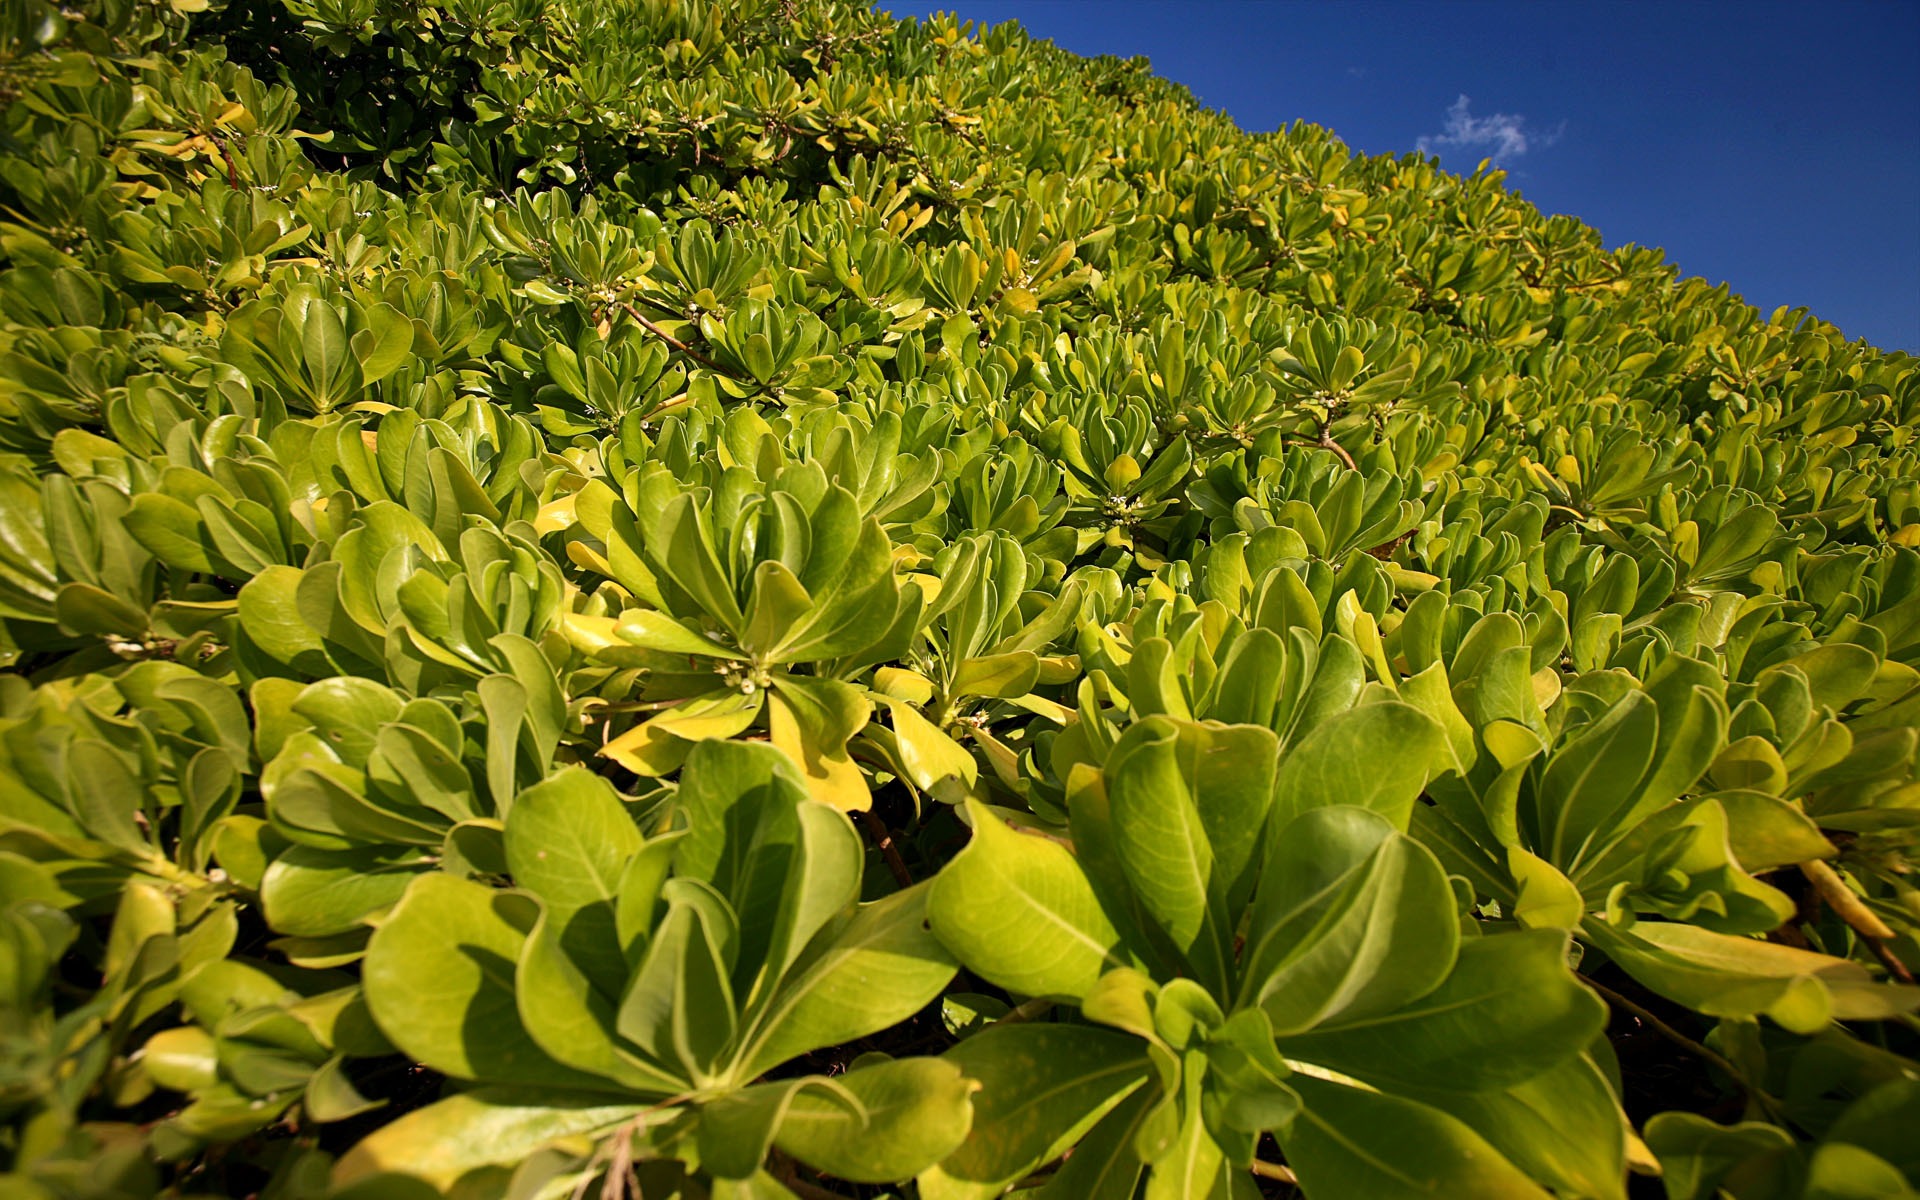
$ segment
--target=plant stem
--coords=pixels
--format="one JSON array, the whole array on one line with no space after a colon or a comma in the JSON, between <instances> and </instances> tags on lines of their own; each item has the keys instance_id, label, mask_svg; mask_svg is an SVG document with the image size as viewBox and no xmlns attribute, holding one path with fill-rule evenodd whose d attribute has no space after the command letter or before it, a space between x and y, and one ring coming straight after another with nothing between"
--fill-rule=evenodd
<instances>
[{"instance_id":1,"label":"plant stem","mask_svg":"<svg viewBox=\"0 0 1920 1200\"><path fill-rule=\"evenodd\" d=\"M1318 445L1335 453L1345 464L1349 470L1357 470L1357 464L1349 452L1340 444L1331 437L1330 429L1324 425L1321 430Z\"/></svg>"},{"instance_id":2,"label":"plant stem","mask_svg":"<svg viewBox=\"0 0 1920 1200\"><path fill-rule=\"evenodd\" d=\"M1048 997L1035 997L1025 1001L994 1021L995 1025L1025 1022L1044 1014L1055 1006L1055 1002Z\"/></svg>"},{"instance_id":3,"label":"plant stem","mask_svg":"<svg viewBox=\"0 0 1920 1200\"><path fill-rule=\"evenodd\" d=\"M647 331L664 341L672 348L709 368L737 379L737 374L695 350L685 343L674 337L643 315L627 301L621 301L617 304L627 315Z\"/></svg>"},{"instance_id":4,"label":"plant stem","mask_svg":"<svg viewBox=\"0 0 1920 1200\"><path fill-rule=\"evenodd\" d=\"M892 834L874 813L869 809L858 811L857 815L874 840L895 879L903 888L912 887L915 882L908 868L894 843Z\"/></svg>"},{"instance_id":5,"label":"plant stem","mask_svg":"<svg viewBox=\"0 0 1920 1200\"><path fill-rule=\"evenodd\" d=\"M1286 1166L1256 1159L1251 1163L1250 1171L1256 1176L1297 1185L1297 1177L1293 1171Z\"/></svg>"},{"instance_id":6,"label":"plant stem","mask_svg":"<svg viewBox=\"0 0 1920 1200\"><path fill-rule=\"evenodd\" d=\"M779 1155L777 1169L773 1172L780 1183L803 1200L849 1200L844 1194L830 1190L800 1177L796 1165L783 1155Z\"/></svg>"},{"instance_id":7,"label":"plant stem","mask_svg":"<svg viewBox=\"0 0 1920 1200\"><path fill-rule=\"evenodd\" d=\"M1577 977L1616 1008L1629 1014L1645 1024L1656 1033L1727 1075L1736 1085L1762 1108L1771 1113L1774 1107L1771 1098L1750 1082L1734 1063L1718 1052L1678 1031L1646 1008L1587 976L1576 971Z\"/></svg>"},{"instance_id":8,"label":"plant stem","mask_svg":"<svg viewBox=\"0 0 1920 1200\"><path fill-rule=\"evenodd\" d=\"M1882 921L1846 883L1830 865L1821 860L1810 860L1799 864L1800 871L1813 886L1817 895L1862 939L1896 979L1907 984L1915 983L1914 976L1885 943L1897 935Z\"/></svg>"}]
</instances>

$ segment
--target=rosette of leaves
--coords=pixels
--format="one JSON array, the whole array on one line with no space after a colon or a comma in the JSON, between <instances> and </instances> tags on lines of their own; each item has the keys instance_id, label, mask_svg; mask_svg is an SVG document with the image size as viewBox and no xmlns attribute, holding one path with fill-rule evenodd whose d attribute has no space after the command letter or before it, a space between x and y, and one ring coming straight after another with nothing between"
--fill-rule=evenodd
<instances>
[{"instance_id":1,"label":"rosette of leaves","mask_svg":"<svg viewBox=\"0 0 1920 1200\"><path fill-rule=\"evenodd\" d=\"M1071 500L1062 490L1063 470L1030 443L1016 435L965 459L954 477L953 496L957 532L978 533L997 531L1016 538L1023 547L1044 561L1061 563L1061 569L1080 553L1084 533L1097 540L1098 534L1064 524Z\"/></svg>"},{"instance_id":2,"label":"rosette of leaves","mask_svg":"<svg viewBox=\"0 0 1920 1200\"><path fill-rule=\"evenodd\" d=\"M25 894L57 894L62 905L104 901L132 881L159 882L193 894L212 887L209 869L220 853L226 819L236 808L249 767L247 713L230 687L175 662L151 661L124 667L115 675L86 674L34 688L10 674L0 690L0 853L22 879L40 879Z\"/></svg>"},{"instance_id":3,"label":"rosette of leaves","mask_svg":"<svg viewBox=\"0 0 1920 1200\"><path fill-rule=\"evenodd\" d=\"M501 870L500 821L521 789L545 779L558 749L568 717L556 677L531 643L511 647L518 671L482 677L457 705L429 696L413 697L365 678L342 676L304 686L282 679L261 680L251 691L261 769L260 790L273 839L281 847L255 881L269 926L289 938L282 951L303 958L352 956L365 944L368 919L393 905L415 875L438 866L460 874L494 875Z\"/></svg>"},{"instance_id":4,"label":"rosette of leaves","mask_svg":"<svg viewBox=\"0 0 1920 1200\"><path fill-rule=\"evenodd\" d=\"M284 676L313 681L347 673L385 679L418 694L445 685L463 687L486 675L526 673L530 686L552 671L537 646L558 621L566 587L553 560L524 537L476 524L456 536L454 554L448 554L434 530L400 505L383 500L329 522L331 557L308 568L269 567L239 590L240 657L250 678ZM533 651L538 668L519 653Z\"/></svg>"},{"instance_id":5,"label":"rosette of leaves","mask_svg":"<svg viewBox=\"0 0 1920 1200\"><path fill-rule=\"evenodd\" d=\"M861 1060L836 1076L779 1072L783 1064L883 1029L913 1014L944 987L957 968L925 926L926 884L859 905L862 843L846 816L814 801L789 760L767 747L709 740L692 751L676 798L688 828L646 840L609 786L583 769L569 770L519 796L503 827L511 891L435 872L417 879L373 938L364 967L367 1002L377 1023L405 1054L471 1086L395 1121L359 1144L334 1171L340 1184L391 1171L443 1186L577 1185L638 1163L645 1179L700 1174L719 1195L786 1195L766 1170L772 1152L846 1180L890 1183L934 1164L966 1136L975 1086L952 1062L923 1058Z\"/></svg>"},{"instance_id":6,"label":"rosette of leaves","mask_svg":"<svg viewBox=\"0 0 1920 1200\"><path fill-rule=\"evenodd\" d=\"M1765 933L1793 915L1792 901L1750 874L1833 852L1811 823L1793 806L1755 790L1700 795L1695 788L1725 744L1727 715L1720 676L1704 663L1676 655L1669 658L1639 687L1621 674L1601 673L1575 678L1561 694L1541 730L1506 716L1477 729L1479 751L1470 770L1433 788L1434 806L1421 809L1415 828L1461 873L1482 887L1499 878L1501 906L1524 924L1571 928L1588 913L1605 910L1619 920L1639 911L1693 922L1728 933ZM1471 868L1449 849L1454 831L1470 826L1483 849ZM1541 911L1552 902L1564 906L1551 918ZM1504 858L1491 873L1484 864Z\"/></svg>"},{"instance_id":7,"label":"rosette of leaves","mask_svg":"<svg viewBox=\"0 0 1920 1200\"><path fill-rule=\"evenodd\" d=\"M1551 501L1554 524L1573 522L1595 530L1614 530L1647 520L1663 487L1684 487L1698 469L1684 458L1685 443L1674 437L1655 439L1642 430L1597 422L1551 434L1540 461L1526 461L1525 467L1535 488ZM1732 542L1749 534L1743 525L1722 536ZM1747 523L1763 523L1765 518L1755 514Z\"/></svg>"},{"instance_id":8,"label":"rosette of leaves","mask_svg":"<svg viewBox=\"0 0 1920 1200\"><path fill-rule=\"evenodd\" d=\"M1065 468L1061 485L1070 502L1066 522L1076 527L1079 554L1101 544L1108 548L1101 565L1111 565L1128 553L1145 569L1156 569L1180 544L1176 529L1181 517L1181 490L1187 482L1193 461L1190 444L1182 436L1163 441L1152 432L1151 420L1144 406L1128 403L1112 414L1104 413L1096 400L1086 399L1074 413L1064 414L1039 435L1039 446Z\"/></svg>"},{"instance_id":9,"label":"rosette of leaves","mask_svg":"<svg viewBox=\"0 0 1920 1200\"><path fill-rule=\"evenodd\" d=\"M534 395L543 430L560 438L623 428L628 418L646 425L685 401L686 368L670 364L667 344L633 324L622 323L616 331L604 337L583 327L571 343L555 338L546 341L539 354L548 380Z\"/></svg>"},{"instance_id":10,"label":"rosette of leaves","mask_svg":"<svg viewBox=\"0 0 1920 1200\"><path fill-rule=\"evenodd\" d=\"M1371 321L1338 317L1316 319L1296 329L1284 352L1277 354L1281 391L1307 428L1298 431L1331 448L1335 427L1343 429L1361 421L1371 425L1406 394L1415 375L1417 356L1404 349L1394 330L1382 328Z\"/></svg>"},{"instance_id":11,"label":"rosette of leaves","mask_svg":"<svg viewBox=\"0 0 1920 1200\"><path fill-rule=\"evenodd\" d=\"M325 414L362 399L367 389L405 364L411 355L414 332L410 319L382 300L365 303L326 279L281 282L228 316L221 352L284 412Z\"/></svg>"},{"instance_id":12,"label":"rosette of leaves","mask_svg":"<svg viewBox=\"0 0 1920 1200\"><path fill-rule=\"evenodd\" d=\"M707 313L700 318L700 328L711 349L714 363L723 370L710 378L719 394L736 399L762 395L781 403L833 403L835 389L847 380L851 368L834 333L811 311L778 300L741 299L723 318Z\"/></svg>"},{"instance_id":13,"label":"rosette of leaves","mask_svg":"<svg viewBox=\"0 0 1920 1200\"><path fill-rule=\"evenodd\" d=\"M1424 484L1417 474L1407 477L1396 472L1391 451L1383 446L1362 455L1362 470L1347 470L1334 454L1295 446L1271 455L1234 454L1217 460L1186 490L1190 502L1207 518L1212 548L1234 533L1253 534L1276 526L1298 536L1287 543L1294 550L1286 557L1318 557L1337 564L1354 550L1384 552L1420 524L1424 511Z\"/></svg>"},{"instance_id":14,"label":"rosette of leaves","mask_svg":"<svg viewBox=\"0 0 1920 1200\"><path fill-rule=\"evenodd\" d=\"M575 504L583 525L606 545L606 573L645 605L604 617L568 616L563 623L576 644L599 661L632 671L637 701L654 713L606 742L600 753L640 775L659 776L679 767L698 740L739 736L758 723L801 770L817 798L843 809L865 809L872 803L868 787L846 744L868 721L873 705L851 676L902 654L918 620L919 589L899 587L894 575L891 543L875 517L861 515L857 498L810 463L783 468L764 484L743 466L720 470L714 486L689 489L656 462L629 478L626 500L601 487Z\"/></svg>"},{"instance_id":15,"label":"rosette of leaves","mask_svg":"<svg viewBox=\"0 0 1920 1200\"><path fill-rule=\"evenodd\" d=\"M1750 784L1762 781L1726 759L1728 717L1721 676L1704 662L1673 654L1639 686L1620 673L1595 673L1572 680L1551 708L1530 724L1524 711L1486 721L1475 730L1479 753L1470 768L1429 787L1434 804L1414 811L1414 831L1448 866L1525 927L1575 930L1648 987L1707 1014L1738 1017L1766 1014L1788 1028L1812 1032L1831 1019L1892 1018L1920 1003L1920 990L1876 983L1867 967L1833 956L1753 939L1795 917L1794 899L1754 875L1795 864L1822 878L1834 848L1798 804ZM1637 922L1642 914L1667 920Z\"/></svg>"},{"instance_id":16,"label":"rosette of leaves","mask_svg":"<svg viewBox=\"0 0 1920 1200\"><path fill-rule=\"evenodd\" d=\"M974 838L934 882L927 910L934 930L968 969L1014 995L1077 1005L1084 1023L1026 1023L990 1028L964 1040L949 1056L983 1084L969 1140L920 1181L927 1197L994 1196L1071 1149L1036 1196L1131 1197L1144 1174L1154 1196L1246 1195L1259 1137L1271 1131L1308 1195L1545 1195L1544 1189L1621 1197L1627 1128L1608 1078L1587 1052L1604 1023L1604 1006L1566 968L1566 935L1554 930L1484 933L1460 918L1460 904L1438 860L1402 831L1420 788L1419 775L1383 775L1339 748L1305 743L1282 758L1270 729L1154 718L1128 728L1099 769L1080 768L1067 787L1071 846L1011 829L992 808L969 802Z\"/></svg>"},{"instance_id":17,"label":"rosette of leaves","mask_svg":"<svg viewBox=\"0 0 1920 1200\"><path fill-rule=\"evenodd\" d=\"M954 802L977 780L977 763L945 731L970 739L982 750L1000 782L1016 792L1026 791L1018 767L1019 752L991 729L994 719L1040 715L1064 723L1068 711L1035 691L1039 686L1065 684L1078 677L1078 663L1069 655L1048 653L1079 615L1084 587L1070 580L1057 594L1027 590L1031 567L1016 541L1003 535L985 534L959 539L935 559L925 590L931 592L910 667L881 667L875 674L875 699L892 710L892 736L877 739L901 769L895 773L918 788Z\"/></svg>"}]
</instances>

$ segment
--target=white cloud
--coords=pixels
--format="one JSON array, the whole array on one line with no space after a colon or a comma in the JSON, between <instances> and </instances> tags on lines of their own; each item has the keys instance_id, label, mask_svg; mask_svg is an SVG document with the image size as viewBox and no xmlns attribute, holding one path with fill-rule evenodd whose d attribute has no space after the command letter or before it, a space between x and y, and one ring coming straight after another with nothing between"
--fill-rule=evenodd
<instances>
[{"instance_id":1,"label":"white cloud","mask_svg":"<svg viewBox=\"0 0 1920 1200\"><path fill-rule=\"evenodd\" d=\"M1497 113L1486 116L1474 116L1470 110L1470 98L1463 93L1447 110L1444 133L1421 136L1415 144L1420 152L1438 154L1448 149L1486 148L1486 156L1497 159L1521 157L1531 149L1548 147L1558 140L1564 131L1564 123L1550 131L1530 129L1524 116L1517 114Z\"/></svg>"}]
</instances>

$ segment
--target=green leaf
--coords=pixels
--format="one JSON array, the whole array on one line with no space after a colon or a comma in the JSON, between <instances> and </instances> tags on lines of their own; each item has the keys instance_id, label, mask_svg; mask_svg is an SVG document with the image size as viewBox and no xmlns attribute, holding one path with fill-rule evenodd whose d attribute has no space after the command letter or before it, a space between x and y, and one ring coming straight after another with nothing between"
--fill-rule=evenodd
<instances>
[{"instance_id":1,"label":"green leaf","mask_svg":"<svg viewBox=\"0 0 1920 1200\"><path fill-rule=\"evenodd\" d=\"M814 1050L856 1040L907 1019L938 995L953 977L958 965L927 927L927 902L931 883L923 883L863 906L826 944L802 960L755 1019L755 1031L738 1052L739 1073L748 1079Z\"/></svg>"},{"instance_id":2,"label":"green leaf","mask_svg":"<svg viewBox=\"0 0 1920 1200\"><path fill-rule=\"evenodd\" d=\"M1548 1194L1469 1127L1443 1110L1412 1100L1297 1075L1289 1082L1300 1094L1305 1106L1291 1128L1280 1135L1281 1145L1305 1192L1312 1196L1376 1198L1380 1199L1473 1197L1479 1200L1547 1200Z\"/></svg>"},{"instance_id":3,"label":"green leaf","mask_svg":"<svg viewBox=\"0 0 1920 1200\"><path fill-rule=\"evenodd\" d=\"M1740 1170L1745 1177L1762 1179L1792 1168L1794 1156L1793 1136L1780 1127L1756 1121L1721 1126L1704 1117L1684 1112L1663 1112L1652 1117L1645 1126L1645 1142L1661 1163L1668 1200L1706 1200L1719 1194L1719 1185L1731 1171Z\"/></svg>"},{"instance_id":4,"label":"green leaf","mask_svg":"<svg viewBox=\"0 0 1920 1200\"><path fill-rule=\"evenodd\" d=\"M62 629L74 635L141 638L148 629L148 615L118 597L93 585L75 582L63 585L55 597L55 616Z\"/></svg>"},{"instance_id":5,"label":"green leaf","mask_svg":"<svg viewBox=\"0 0 1920 1200\"><path fill-rule=\"evenodd\" d=\"M1108 967L1122 965L1116 950L1118 935L1099 906L1083 872L1067 849L1051 840L1014 832L988 807L969 798L966 805L974 837L935 879L928 901L928 919L935 934L964 965L991 982L1016 994L1074 999L1084 996Z\"/></svg>"},{"instance_id":6,"label":"green leaf","mask_svg":"<svg viewBox=\"0 0 1920 1200\"><path fill-rule=\"evenodd\" d=\"M1278 837L1254 902L1243 956L1242 1003L1258 1003L1272 1020L1276 1034L1301 1033L1329 1021L1352 1022L1389 1013L1437 988L1453 968L1459 933L1450 884L1431 851L1392 829L1385 818L1359 807L1337 806L1312 810L1290 821Z\"/></svg>"},{"instance_id":7,"label":"green leaf","mask_svg":"<svg viewBox=\"0 0 1920 1200\"><path fill-rule=\"evenodd\" d=\"M1607 1020L1607 1006L1576 980L1566 964L1567 935L1559 930L1544 929L1479 937L1462 943L1451 974L1436 988L1392 1011L1359 1018L1334 1017L1305 1034L1280 1037L1282 1054L1326 1066L1381 1087L1481 1091L1516 1087L1577 1055L1599 1035Z\"/></svg>"},{"instance_id":8,"label":"green leaf","mask_svg":"<svg viewBox=\"0 0 1920 1200\"><path fill-rule=\"evenodd\" d=\"M1538 826L1546 840L1546 859L1567 869L1575 868L1595 840L1604 841L1610 816L1631 803L1642 777L1653 758L1659 721L1655 704L1642 693L1633 693L1555 752L1538 786Z\"/></svg>"},{"instance_id":9,"label":"green leaf","mask_svg":"<svg viewBox=\"0 0 1920 1200\"><path fill-rule=\"evenodd\" d=\"M325 938L358 928L364 921L397 903L413 880L431 866L416 853L374 847L333 850L294 845L269 864L261 884L261 896L267 922L276 932L296 937Z\"/></svg>"},{"instance_id":10,"label":"green leaf","mask_svg":"<svg viewBox=\"0 0 1920 1200\"><path fill-rule=\"evenodd\" d=\"M359 360L362 386L368 386L385 378L404 364L411 355L414 339L414 328L411 320L391 305L382 303L368 309L368 327L354 338L354 351ZM370 344L362 343L362 336L370 333Z\"/></svg>"},{"instance_id":11,"label":"green leaf","mask_svg":"<svg viewBox=\"0 0 1920 1200\"><path fill-rule=\"evenodd\" d=\"M336 399L336 384L345 382L340 377L348 360L348 339L343 322L331 303L316 296L303 307L301 331L304 366L315 390L315 402L321 411L326 411Z\"/></svg>"},{"instance_id":12,"label":"green leaf","mask_svg":"<svg viewBox=\"0 0 1920 1200\"><path fill-rule=\"evenodd\" d=\"M1141 1041L1116 1032L1078 1025L1023 1023L988 1027L944 1055L982 1088L974 1102L974 1121L966 1142L919 1180L923 1195L942 1200L994 1197L1039 1165L1057 1157L1150 1078L1150 1066Z\"/></svg>"},{"instance_id":13,"label":"green leaf","mask_svg":"<svg viewBox=\"0 0 1920 1200\"><path fill-rule=\"evenodd\" d=\"M608 1091L609 1084L553 1061L531 1037L519 1019L513 976L535 913L525 898L498 892L479 884L437 873L418 877L369 943L363 974L369 1009L387 1037L415 1060L458 1079Z\"/></svg>"},{"instance_id":14,"label":"green leaf","mask_svg":"<svg viewBox=\"0 0 1920 1200\"><path fill-rule=\"evenodd\" d=\"M1012 652L964 659L955 670L950 694L955 697L974 696L997 698L1016 698L1031 692L1038 680L1040 665L1039 657L1030 651Z\"/></svg>"},{"instance_id":15,"label":"green leaf","mask_svg":"<svg viewBox=\"0 0 1920 1200\"><path fill-rule=\"evenodd\" d=\"M444 1190L469 1173L492 1165L521 1163L542 1147L560 1140L601 1135L630 1119L641 1109L638 1105L600 1101L564 1094L547 1094L524 1088L483 1088L457 1094L397 1118L356 1144L333 1169L332 1184L341 1188L387 1173L416 1177Z\"/></svg>"},{"instance_id":16,"label":"green leaf","mask_svg":"<svg viewBox=\"0 0 1920 1200\"><path fill-rule=\"evenodd\" d=\"M1159 1097L1156 1089L1140 1089L1094 1126L1063 1165L1034 1194L1033 1200L1133 1200L1145 1165L1136 1148ZM942 1200L930 1195L927 1200Z\"/></svg>"},{"instance_id":17,"label":"green leaf","mask_svg":"<svg viewBox=\"0 0 1920 1200\"><path fill-rule=\"evenodd\" d=\"M807 1089L796 1094L774 1137L777 1146L800 1161L836 1177L858 1183L883 1183L907 1179L941 1160L965 1140L973 1117L971 1098L979 1084L965 1077L958 1065L942 1059L910 1058L856 1068L834 1079L859 1105L857 1111L839 1097Z\"/></svg>"},{"instance_id":18,"label":"green leaf","mask_svg":"<svg viewBox=\"0 0 1920 1200\"><path fill-rule=\"evenodd\" d=\"M659 652L736 660L744 660L746 656L698 634L665 614L642 609L629 609L621 615L615 631L620 638L634 645Z\"/></svg>"},{"instance_id":19,"label":"green leaf","mask_svg":"<svg viewBox=\"0 0 1920 1200\"><path fill-rule=\"evenodd\" d=\"M1453 764L1453 753L1444 731L1433 719L1412 705L1390 701L1354 708L1332 715L1284 751L1275 783L1274 818L1280 825L1300 814L1329 805L1353 805L1380 813L1397 831L1406 831L1413 805L1428 782Z\"/></svg>"},{"instance_id":20,"label":"green leaf","mask_svg":"<svg viewBox=\"0 0 1920 1200\"><path fill-rule=\"evenodd\" d=\"M1509 846L1507 850L1507 864L1518 890L1518 898L1513 910L1514 919L1524 928L1570 930L1576 928L1587 913L1587 907L1578 888L1547 861L1517 846Z\"/></svg>"},{"instance_id":21,"label":"green leaf","mask_svg":"<svg viewBox=\"0 0 1920 1200\"><path fill-rule=\"evenodd\" d=\"M1215 878L1215 851L1182 773L1178 731L1171 720L1156 718L1131 727L1113 749L1106 764L1113 844L1131 889L1147 913L1210 989L1224 991L1227 986L1230 927L1225 911L1226 880Z\"/></svg>"},{"instance_id":22,"label":"green leaf","mask_svg":"<svg viewBox=\"0 0 1920 1200\"><path fill-rule=\"evenodd\" d=\"M518 795L504 825L507 865L516 883L544 901L553 936L582 970L614 994L625 979L625 963L615 917L620 881L630 859L642 849L643 838L617 795L604 779L580 767L570 767Z\"/></svg>"},{"instance_id":23,"label":"green leaf","mask_svg":"<svg viewBox=\"0 0 1920 1200\"><path fill-rule=\"evenodd\" d=\"M1683 923L1640 921L1626 932L1593 917L1583 924L1584 935L1639 982L1668 998L1709 1016L1736 1018L1766 1014L1788 1030L1811 1035L1832 1020L1884 1019L1920 1008L1920 986L1878 983L1866 966L1844 959L1751 938L1722 934Z\"/></svg>"},{"instance_id":24,"label":"green leaf","mask_svg":"<svg viewBox=\"0 0 1920 1200\"><path fill-rule=\"evenodd\" d=\"M923 792L932 792L946 781L955 781L962 790L971 790L978 778L978 765L971 754L929 721L910 703L884 696L875 696L890 712L901 766L909 780Z\"/></svg>"},{"instance_id":25,"label":"green leaf","mask_svg":"<svg viewBox=\"0 0 1920 1200\"><path fill-rule=\"evenodd\" d=\"M1465 1122L1532 1178L1564 1194L1615 1200L1624 1199L1628 1124L1604 1074L1588 1055L1569 1059L1526 1082L1503 1090L1465 1092L1457 1090L1411 1091L1409 1097L1422 1100Z\"/></svg>"},{"instance_id":26,"label":"green leaf","mask_svg":"<svg viewBox=\"0 0 1920 1200\"><path fill-rule=\"evenodd\" d=\"M663 1098L683 1090L685 1082L668 1073L645 1064L618 1046L613 1035L617 1017L614 1003L569 956L554 925L552 911L544 911L523 946L514 977L519 1016L529 1035L555 1061L620 1085L623 1090Z\"/></svg>"},{"instance_id":27,"label":"green leaf","mask_svg":"<svg viewBox=\"0 0 1920 1200\"><path fill-rule=\"evenodd\" d=\"M690 826L676 853L676 873L683 878L705 880L726 897L739 923L741 941L735 983L741 998L757 999L778 980L817 932L858 897L863 846L845 817L812 804L790 759L765 745L707 741L694 748L682 777L679 796Z\"/></svg>"}]
</instances>

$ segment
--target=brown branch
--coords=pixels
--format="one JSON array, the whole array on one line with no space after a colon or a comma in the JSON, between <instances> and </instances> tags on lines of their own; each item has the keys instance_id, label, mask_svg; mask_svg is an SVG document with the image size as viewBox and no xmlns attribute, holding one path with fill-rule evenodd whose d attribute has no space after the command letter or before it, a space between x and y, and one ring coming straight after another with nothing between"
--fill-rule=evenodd
<instances>
[{"instance_id":1,"label":"brown branch","mask_svg":"<svg viewBox=\"0 0 1920 1200\"><path fill-rule=\"evenodd\" d=\"M896 846L891 833L874 813L869 809L857 811L857 816L875 841L880 852L897 882L904 888L913 886L915 882Z\"/></svg>"},{"instance_id":2,"label":"brown branch","mask_svg":"<svg viewBox=\"0 0 1920 1200\"><path fill-rule=\"evenodd\" d=\"M1323 425L1317 445L1323 448L1332 451L1343 461L1349 470L1357 470L1356 462L1350 453L1332 437L1329 429Z\"/></svg>"},{"instance_id":3,"label":"brown branch","mask_svg":"<svg viewBox=\"0 0 1920 1200\"><path fill-rule=\"evenodd\" d=\"M1605 999L1612 1006L1631 1015L1649 1027L1652 1031L1727 1075L1741 1091L1770 1113L1774 1107L1771 1098L1748 1080L1735 1064L1706 1045L1686 1036L1644 1007L1582 973L1576 972L1576 977Z\"/></svg>"},{"instance_id":4,"label":"brown branch","mask_svg":"<svg viewBox=\"0 0 1920 1200\"><path fill-rule=\"evenodd\" d=\"M1045 997L1035 997L1027 1000L994 1021L994 1025L1019 1023L1031 1020L1051 1010L1056 1004L1052 999Z\"/></svg>"},{"instance_id":5,"label":"brown branch","mask_svg":"<svg viewBox=\"0 0 1920 1200\"><path fill-rule=\"evenodd\" d=\"M1825 861L1811 860L1799 864L1799 869L1811 884L1819 898L1855 932L1896 979L1909 985L1915 982L1913 974L1886 944L1897 935L1883 922Z\"/></svg>"},{"instance_id":6,"label":"brown branch","mask_svg":"<svg viewBox=\"0 0 1920 1200\"><path fill-rule=\"evenodd\" d=\"M628 302L621 301L617 304L627 315L647 331L664 341L673 349L714 370L738 379L737 373L714 361L673 336L643 315Z\"/></svg>"},{"instance_id":7,"label":"brown branch","mask_svg":"<svg viewBox=\"0 0 1920 1200\"><path fill-rule=\"evenodd\" d=\"M231 188L237 192L240 188L240 184L236 165L223 137L216 133L209 136L225 163Z\"/></svg>"},{"instance_id":8,"label":"brown branch","mask_svg":"<svg viewBox=\"0 0 1920 1200\"><path fill-rule=\"evenodd\" d=\"M801 1177L794 1162L783 1155L778 1155L776 1169L772 1172L781 1184L803 1200L849 1200L846 1195L811 1182Z\"/></svg>"},{"instance_id":9,"label":"brown branch","mask_svg":"<svg viewBox=\"0 0 1920 1200\"><path fill-rule=\"evenodd\" d=\"M1251 1173L1258 1177L1294 1184L1298 1183L1297 1177L1291 1169L1284 1165L1266 1162L1255 1158L1250 1167Z\"/></svg>"}]
</instances>

